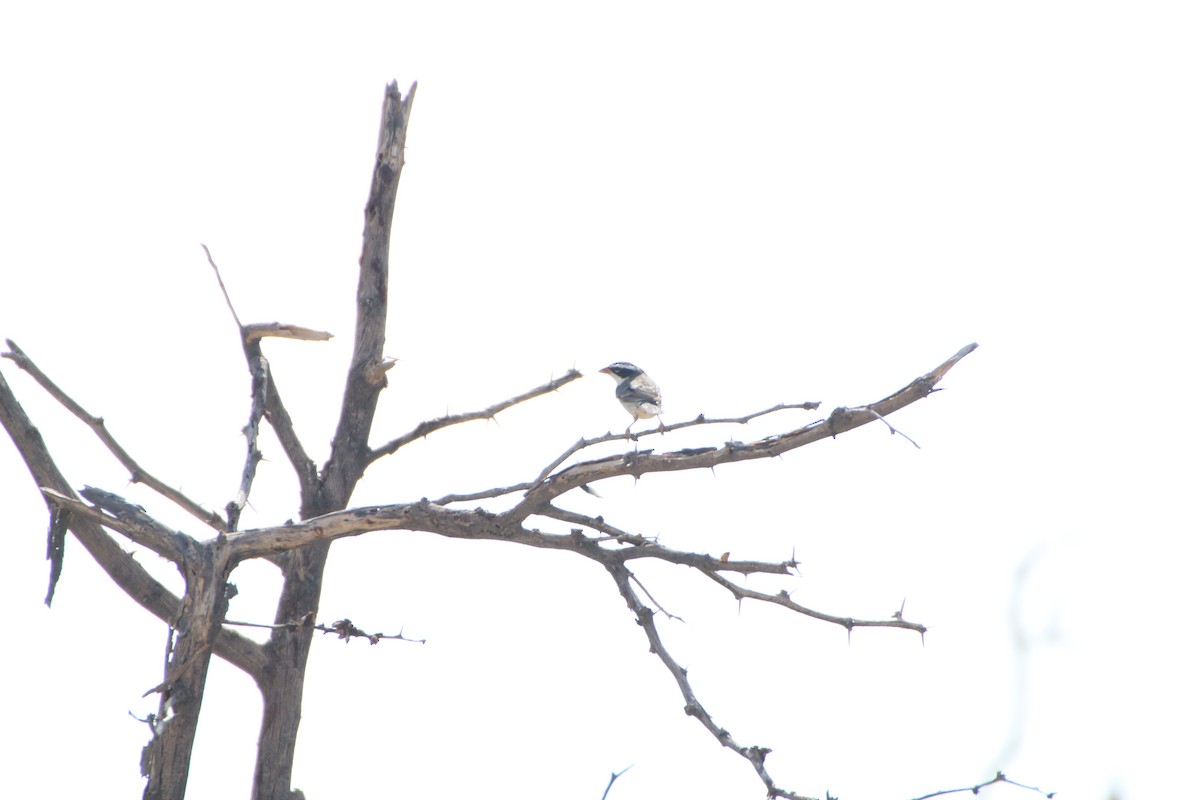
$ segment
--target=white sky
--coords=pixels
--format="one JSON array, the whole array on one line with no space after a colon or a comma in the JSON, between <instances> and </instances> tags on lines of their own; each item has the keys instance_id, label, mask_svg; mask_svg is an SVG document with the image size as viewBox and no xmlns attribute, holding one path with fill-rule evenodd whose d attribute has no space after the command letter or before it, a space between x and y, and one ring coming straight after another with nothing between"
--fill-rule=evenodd
<instances>
[{"instance_id":1,"label":"white sky","mask_svg":"<svg viewBox=\"0 0 1200 800\"><path fill-rule=\"evenodd\" d=\"M1195 298L1200 14L1191 3L799 3L399 4L204 4L190 13L159 4L25 4L1 23L0 334L14 339L154 473L217 509L236 491L248 384L236 337L198 243L211 246L244 321L287 321L335 332L330 344L269 343L268 355L310 453L323 462L352 335L354 274L384 83L419 81L394 236L388 353L400 360L377 416L378 441L444 412L482 408L576 365L590 377L488 424L441 433L372 469L355 502L396 502L526 480L573 441L627 425L601 366L620 358L641 364L663 385L668 421L749 412L783 401L858 404L880 399L974 340L981 346L944 380L944 391L893 418L923 449L872 426L769 462L597 487L604 499L571 496L572 506L688 550L803 562L800 579L755 584L831 613L886 618L901 604L929 637L839 628L732 601L686 570L639 566L639 578L685 623L664 630L706 706L741 741L775 748L767 766L787 789L845 798L903 798L986 779L997 769L1068 798L1171 796L1194 784L1200 659L1188 628L1197 599ZM609 798L761 797L754 772L682 713L682 701L601 569L576 557L397 531L339 543L330 562L321 617L428 638L428 645L315 642L294 782L310 797L600 797L610 772L633 764ZM0 444L7 552L0 597L9 622L1 653L8 690L0 742L0 795L137 797L138 755L148 732L126 714L154 710L141 693L160 682L164 628L114 588L72 540L53 610L43 608L45 508L12 447ZM260 708L248 678L215 663L190 786L190 798L247 796ZM72 481L121 492L190 532L198 527L128 480L91 437L6 360L1 366ZM273 524L295 515L294 479L271 436L245 525ZM238 570L231 618L270 621L275 570L251 564ZM813 417L799 413L749 430L707 430L644 445L669 449L793 428ZM140 559L180 589L167 564L145 553Z\"/></svg>"}]
</instances>

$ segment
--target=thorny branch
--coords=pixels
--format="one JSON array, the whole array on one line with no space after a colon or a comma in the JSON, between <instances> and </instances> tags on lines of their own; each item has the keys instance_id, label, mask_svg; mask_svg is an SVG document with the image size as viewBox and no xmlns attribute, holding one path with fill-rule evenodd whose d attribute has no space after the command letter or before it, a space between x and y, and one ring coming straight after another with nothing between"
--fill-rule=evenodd
<instances>
[{"instance_id":1,"label":"thorny branch","mask_svg":"<svg viewBox=\"0 0 1200 800\"><path fill-rule=\"evenodd\" d=\"M239 621L223 620L224 625L261 628L271 630L296 630L306 626L320 632L337 634L338 638L348 642L352 638L365 638L373 645L384 639L397 640L421 644L426 644L426 639L413 639L404 635L403 630L398 634L368 633L355 625L348 619L339 620L331 625L315 624L310 614L301 620L275 624L268 624Z\"/></svg>"},{"instance_id":2,"label":"thorny branch","mask_svg":"<svg viewBox=\"0 0 1200 800\"><path fill-rule=\"evenodd\" d=\"M633 452L574 464L539 481L506 515L507 519L521 519L541 512L553 499L571 489L607 478L622 476L638 477L647 473L698 469L747 460L774 457L825 438L831 438L890 414L937 391L935 386L953 366L978 346L972 342L932 371L919 377L903 388L880 401L864 406L835 409L828 418L810 423L802 428L749 443L729 442L720 447L694 448L655 455L651 452Z\"/></svg>"},{"instance_id":3,"label":"thorny branch","mask_svg":"<svg viewBox=\"0 0 1200 800\"><path fill-rule=\"evenodd\" d=\"M542 511L542 516L590 528L602 534L606 534L610 539L627 544L642 545L651 541L642 535L628 532L611 525L601 517L591 517L548 504L547 508ZM578 532L582 536L582 529Z\"/></svg>"},{"instance_id":4,"label":"thorny branch","mask_svg":"<svg viewBox=\"0 0 1200 800\"><path fill-rule=\"evenodd\" d=\"M506 486L487 489L472 493L447 495L435 500L435 504L444 505L452 503L469 502L499 497L517 492L528 492L540 484L572 455L595 445L615 441L627 441L649 433L659 433L657 426L653 430L632 434L629 438L622 433L608 433L591 438L581 438L550 462L533 480ZM702 425L731 424L744 424L756 418L783 410L796 409L814 410L820 403L807 402L799 404L781 404L740 417L720 418L706 418L703 414L691 420L662 427L664 433L684 428ZM654 451L648 450L643 454L648 455Z\"/></svg>"},{"instance_id":5,"label":"thorny branch","mask_svg":"<svg viewBox=\"0 0 1200 800\"><path fill-rule=\"evenodd\" d=\"M717 740L721 745L732 750L747 760L753 767L767 789L769 798L785 798L789 800L816 800L779 788L765 768L765 759L771 749L757 746L744 746L738 743L728 731L718 725L697 698L688 678L687 671L677 663L664 646L656 625L654 612L642 603L632 585L633 576L623 563L612 563L606 565L622 596L635 616L649 643L651 651L658 657L674 678L685 701L684 713L697 719Z\"/></svg>"},{"instance_id":6,"label":"thorny branch","mask_svg":"<svg viewBox=\"0 0 1200 800\"><path fill-rule=\"evenodd\" d=\"M938 390L934 387L952 367L977 347L973 342L933 370L886 398L870 405L835 409L827 419L816 421L802 428L751 443L729 442L722 447L693 448L659 455L649 451L612 456L597 460L576 463L558 473L553 473L574 454L600 443L626 440L625 435L609 433L591 438L581 438L550 462L534 480L463 494L445 495L434 502L439 505L490 499L524 491L527 497L537 491L540 495L513 509L512 516L519 517L546 512L529 510L548 505L549 500L573 488L585 486L604 478L631 475L635 477L651 472L709 468L725 463L774 456L827 437L835 438L839 434L876 420L883 421L893 433L900 433L882 418ZM687 427L718 424L744 424L755 418L785 410L796 409L812 410L820 406L816 401L796 404L781 404L740 417L710 418L700 415L695 419L663 427L665 433ZM648 432L631 434L634 440Z\"/></svg>"}]
</instances>

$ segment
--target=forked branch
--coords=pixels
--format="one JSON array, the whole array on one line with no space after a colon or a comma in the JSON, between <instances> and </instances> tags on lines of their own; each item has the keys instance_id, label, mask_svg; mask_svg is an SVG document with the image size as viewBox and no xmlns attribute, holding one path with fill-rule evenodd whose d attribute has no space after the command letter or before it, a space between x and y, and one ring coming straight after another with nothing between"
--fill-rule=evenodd
<instances>
[{"instance_id":1,"label":"forked branch","mask_svg":"<svg viewBox=\"0 0 1200 800\"><path fill-rule=\"evenodd\" d=\"M547 465L539 475L528 485L531 487L540 483L572 455L580 451L598 444L613 441L636 440L647 433L664 434L686 428L702 425L733 424L746 424L753 419L785 410L816 410L821 403L811 401L797 404L781 404L739 417L709 418L702 414L695 419L654 428L650 431L645 431L627 436L623 433L609 433L591 438L581 438Z\"/></svg>"},{"instance_id":2,"label":"forked branch","mask_svg":"<svg viewBox=\"0 0 1200 800\"><path fill-rule=\"evenodd\" d=\"M884 417L935 392L935 386L953 366L978 346L972 342L937 367L886 398L865 406L835 409L828 418L811 423L802 428L749 443L727 442L720 446L693 448L660 454L647 451L626 453L591 461L579 462L544 477L506 514L509 519L523 519L532 514L539 514L558 496L574 488L621 475L637 477L648 473L712 468L722 464L773 457L826 438L830 438ZM690 424L705 424L705 420L694 420ZM555 462L561 463L562 455Z\"/></svg>"},{"instance_id":3,"label":"forked branch","mask_svg":"<svg viewBox=\"0 0 1200 800\"><path fill-rule=\"evenodd\" d=\"M279 323L244 325L239 318L218 267L207 245L201 243L236 327L251 379L251 409L248 422L243 430L247 441L247 453L237 496L226 507L229 530L236 529L241 512L247 502L261 454L257 446L260 420L266 416L299 480L302 499L315 493L317 482L316 466L307 454L298 436L271 372L269 363L261 349L261 340L270 334L305 340L326 340L331 334ZM291 331L297 335L288 335L278 331Z\"/></svg>"},{"instance_id":4,"label":"forked branch","mask_svg":"<svg viewBox=\"0 0 1200 800\"><path fill-rule=\"evenodd\" d=\"M748 761L753 767L766 788L768 798L785 798L789 800L817 800L782 789L776 785L765 767L766 756L772 751L768 748L740 745L727 730L719 726L697 697L690 683L687 672L670 654L665 647L656 625L654 612L642 602L633 586L634 576L623 563L607 564L609 572L647 639L651 650L665 666L675 680L685 702L684 712L695 718L721 745L730 749Z\"/></svg>"}]
</instances>

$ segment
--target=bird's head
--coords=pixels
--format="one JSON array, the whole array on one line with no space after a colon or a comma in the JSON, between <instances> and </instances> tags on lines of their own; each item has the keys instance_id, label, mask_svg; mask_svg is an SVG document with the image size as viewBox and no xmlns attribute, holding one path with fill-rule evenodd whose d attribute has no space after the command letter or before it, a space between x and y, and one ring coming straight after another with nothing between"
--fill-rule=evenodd
<instances>
[{"instance_id":1,"label":"bird's head","mask_svg":"<svg viewBox=\"0 0 1200 800\"><path fill-rule=\"evenodd\" d=\"M619 361L613 363L598 372L610 375L618 382L634 377L643 373L643 370L628 362Z\"/></svg>"}]
</instances>

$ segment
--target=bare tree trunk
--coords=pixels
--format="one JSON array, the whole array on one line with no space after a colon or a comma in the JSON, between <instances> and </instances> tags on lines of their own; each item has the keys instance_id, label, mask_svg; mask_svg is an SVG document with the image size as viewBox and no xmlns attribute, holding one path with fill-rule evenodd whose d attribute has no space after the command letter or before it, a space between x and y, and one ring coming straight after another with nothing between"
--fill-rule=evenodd
<instances>
[{"instance_id":1,"label":"bare tree trunk","mask_svg":"<svg viewBox=\"0 0 1200 800\"><path fill-rule=\"evenodd\" d=\"M164 698L162 706L167 711L159 721L159 734L149 743L148 780L143 800L184 800L190 763L203 697L214 637L223 622L228 603L226 580L229 570L223 539L219 537L211 542L193 542L186 563L186 588L172 656L164 683L160 688Z\"/></svg>"},{"instance_id":2,"label":"bare tree trunk","mask_svg":"<svg viewBox=\"0 0 1200 800\"><path fill-rule=\"evenodd\" d=\"M305 672L314 629L309 626L275 628L266 648L269 661L258 684L263 700L263 716L259 739L253 796L257 800L287 800L292 794L292 774L302 703ZM321 542L285 555L287 577L277 610L276 624L314 618L319 604L323 573L329 550L329 543Z\"/></svg>"}]
</instances>

